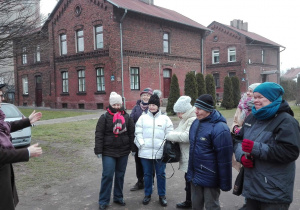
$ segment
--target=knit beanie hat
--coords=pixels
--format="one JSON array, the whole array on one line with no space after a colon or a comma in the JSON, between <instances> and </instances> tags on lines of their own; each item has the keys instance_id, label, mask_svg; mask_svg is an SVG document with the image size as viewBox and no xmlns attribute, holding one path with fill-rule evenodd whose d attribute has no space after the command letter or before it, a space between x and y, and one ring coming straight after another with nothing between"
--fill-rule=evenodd
<instances>
[{"instance_id":1,"label":"knit beanie hat","mask_svg":"<svg viewBox=\"0 0 300 210\"><path fill-rule=\"evenodd\" d=\"M157 94L153 94L150 98L148 102L148 104L154 104L159 107L158 108L160 107L160 100Z\"/></svg>"},{"instance_id":2,"label":"knit beanie hat","mask_svg":"<svg viewBox=\"0 0 300 210\"><path fill-rule=\"evenodd\" d=\"M199 96L197 100L196 98L195 107L196 107L200 109L204 110L208 112L213 112L214 109L213 104L214 104L212 96L208 94L204 94L200 96Z\"/></svg>"},{"instance_id":3,"label":"knit beanie hat","mask_svg":"<svg viewBox=\"0 0 300 210\"><path fill-rule=\"evenodd\" d=\"M111 92L109 100L109 102L111 106L115 104L122 104L122 97L118 94L115 92Z\"/></svg>"},{"instance_id":4,"label":"knit beanie hat","mask_svg":"<svg viewBox=\"0 0 300 210\"><path fill-rule=\"evenodd\" d=\"M153 90L150 88L145 88L140 94L140 96L145 93L147 93L151 95L153 95Z\"/></svg>"},{"instance_id":5,"label":"knit beanie hat","mask_svg":"<svg viewBox=\"0 0 300 210\"><path fill-rule=\"evenodd\" d=\"M279 98L280 97L284 94L284 90L279 84L272 82L264 82L255 88L253 92L258 92L268 99L268 100L272 102Z\"/></svg>"},{"instance_id":6,"label":"knit beanie hat","mask_svg":"<svg viewBox=\"0 0 300 210\"><path fill-rule=\"evenodd\" d=\"M262 83L254 83L252 84L247 88L249 88L253 90L259 85Z\"/></svg>"},{"instance_id":7,"label":"knit beanie hat","mask_svg":"<svg viewBox=\"0 0 300 210\"><path fill-rule=\"evenodd\" d=\"M191 103L189 102L191 102L191 98L188 96L181 96L176 102L174 105L173 109L175 113L184 113L191 109L192 107Z\"/></svg>"}]
</instances>

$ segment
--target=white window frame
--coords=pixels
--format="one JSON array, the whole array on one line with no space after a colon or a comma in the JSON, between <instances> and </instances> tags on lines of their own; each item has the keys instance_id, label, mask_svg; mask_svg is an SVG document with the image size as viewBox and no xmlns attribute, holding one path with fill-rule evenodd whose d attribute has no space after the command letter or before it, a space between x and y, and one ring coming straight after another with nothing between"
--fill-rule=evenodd
<instances>
[{"instance_id":1,"label":"white window frame","mask_svg":"<svg viewBox=\"0 0 300 210\"><path fill-rule=\"evenodd\" d=\"M24 95L28 95L28 76L23 76L22 79L23 94Z\"/></svg>"},{"instance_id":2,"label":"white window frame","mask_svg":"<svg viewBox=\"0 0 300 210\"><path fill-rule=\"evenodd\" d=\"M96 72L97 84L97 91L100 92L105 91L105 81L104 72L104 68L102 67L98 67L100 68L96 68Z\"/></svg>"},{"instance_id":3,"label":"white window frame","mask_svg":"<svg viewBox=\"0 0 300 210\"><path fill-rule=\"evenodd\" d=\"M235 47L232 47L228 48L228 62L236 62L236 48Z\"/></svg>"},{"instance_id":4,"label":"white window frame","mask_svg":"<svg viewBox=\"0 0 300 210\"><path fill-rule=\"evenodd\" d=\"M60 34L59 38L60 48L60 55L67 55L67 35L65 34Z\"/></svg>"},{"instance_id":5,"label":"white window frame","mask_svg":"<svg viewBox=\"0 0 300 210\"><path fill-rule=\"evenodd\" d=\"M22 50L22 64L27 64L27 51L26 47L23 47Z\"/></svg>"},{"instance_id":6,"label":"white window frame","mask_svg":"<svg viewBox=\"0 0 300 210\"><path fill-rule=\"evenodd\" d=\"M76 51L77 53L84 52L84 33L83 29L79 29L81 30L77 30L76 33ZM82 34L78 34L80 33L82 32Z\"/></svg>"},{"instance_id":7,"label":"white window frame","mask_svg":"<svg viewBox=\"0 0 300 210\"><path fill-rule=\"evenodd\" d=\"M41 62L40 46L41 45L37 45L36 48L36 50L34 54L34 63Z\"/></svg>"},{"instance_id":8,"label":"white window frame","mask_svg":"<svg viewBox=\"0 0 300 210\"><path fill-rule=\"evenodd\" d=\"M212 64L218 64L220 61L219 62L220 58L220 51L216 49L214 50L212 50ZM215 59L215 58L218 58L216 62Z\"/></svg>"},{"instance_id":9,"label":"white window frame","mask_svg":"<svg viewBox=\"0 0 300 210\"><path fill-rule=\"evenodd\" d=\"M131 81L130 82L131 90L140 90L140 69L137 67L131 67L130 70L130 77Z\"/></svg>"},{"instance_id":10,"label":"white window frame","mask_svg":"<svg viewBox=\"0 0 300 210\"><path fill-rule=\"evenodd\" d=\"M83 69L79 70L78 71L78 92L85 92L86 88L85 90L85 70Z\"/></svg>"},{"instance_id":11,"label":"white window frame","mask_svg":"<svg viewBox=\"0 0 300 210\"><path fill-rule=\"evenodd\" d=\"M265 50L263 48L261 52L262 56L262 63L265 63Z\"/></svg>"},{"instance_id":12,"label":"white window frame","mask_svg":"<svg viewBox=\"0 0 300 210\"><path fill-rule=\"evenodd\" d=\"M64 93L68 93L69 92L68 87L68 71L64 71L60 74L62 74L62 92Z\"/></svg>"},{"instance_id":13,"label":"white window frame","mask_svg":"<svg viewBox=\"0 0 300 210\"><path fill-rule=\"evenodd\" d=\"M218 73L213 73L213 76L216 88L220 88L220 74Z\"/></svg>"},{"instance_id":14,"label":"white window frame","mask_svg":"<svg viewBox=\"0 0 300 210\"><path fill-rule=\"evenodd\" d=\"M170 53L170 34L166 32L164 32L163 35L163 53Z\"/></svg>"},{"instance_id":15,"label":"white window frame","mask_svg":"<svg viewBox=\"0 0 300 210\"><path fill-rule=\"evenodd\" d=\"M101 25L98 25L94 26L94 36L95 44L94 48L95 50L98 49L103 49L104 45L103 36L103 26ZM99 28L99 32L98 30Z\"/></svg>"}]
</instances>

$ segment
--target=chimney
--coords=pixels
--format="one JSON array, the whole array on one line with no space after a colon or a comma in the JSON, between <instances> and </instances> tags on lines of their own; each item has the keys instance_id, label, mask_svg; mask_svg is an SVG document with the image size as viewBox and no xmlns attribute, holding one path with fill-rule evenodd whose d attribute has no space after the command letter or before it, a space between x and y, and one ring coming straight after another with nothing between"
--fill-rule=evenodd
<instances>
[{"instance_id":1,"label":"chimney","mask_svg":"<svg viewBox=\"0 0 300 210\"><path fill-rule=\"evenodd\" d=\"M149 5L154 5L154 0L139 0Z\"/></svg>"},{"instance_id":2,"label":"chimney","mask_svg":"<svg viewBox=\"0 0 300 210\"><path fill-rule=\"evenodd\" d=\"M243 23L243 20L234 19L234 20L230 22L230 26L234 27L241 30L248 31L248 24L247 22Z\"/></svg>"}]
</instances>

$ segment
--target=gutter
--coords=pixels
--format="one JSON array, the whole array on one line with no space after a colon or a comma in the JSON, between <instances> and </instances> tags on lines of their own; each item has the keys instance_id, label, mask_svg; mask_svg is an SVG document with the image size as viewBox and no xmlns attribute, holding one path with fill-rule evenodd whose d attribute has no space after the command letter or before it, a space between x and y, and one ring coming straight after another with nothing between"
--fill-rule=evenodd
<instances>
[{"instance_id":1,"label":"gutter","mask_svg":"<svg viewBox=\"0 0 300 210\"><path fill-rule=\"evenodd\" d=\"M124 95L124 68L123 64L124 66L123 57L123 40L122 36L123 36L122 30L123 32L122 25L123 21L127 13L127 9L125 9L124 13L120 21L120 49L121 53L120 51L121 57L121 76L122 84L121 82L122 86L122 96L125 110L126 108L126 103Z\"/></svg>"}]
</instances>

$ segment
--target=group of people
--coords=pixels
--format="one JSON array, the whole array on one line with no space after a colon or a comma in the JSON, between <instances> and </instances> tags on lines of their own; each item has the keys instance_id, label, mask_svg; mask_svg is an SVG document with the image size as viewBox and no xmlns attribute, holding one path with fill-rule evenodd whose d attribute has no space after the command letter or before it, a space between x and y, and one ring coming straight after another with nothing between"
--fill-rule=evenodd
<instances>
[{"instance_id":1,"label":"group of people","mask_svg":"<svg viewBox=\"0 0 300 210\"><path fill-rule=\"evenodd\" d=\"M293 117L293 112L288 104L282 97L284 90L280 85L270 82L250 84L247 92L241 97L231 128L227 126L226 119L215 109L213 97L208 94L201 95L192 106L190 96L181 96L176 102L173 108L180 120L178 127L174 129L173 124L169 117L160 110L160 98L151 88L147 88L142 91L136 105L129 116L124 110L121 96L113 91L110 96L110 104L106 113L101 116L97 124L95 135L95 154L102 159L103 168L99 198L99 209L106 209L109 205L113 180L114 182L113 201L122 206L126 205L123 194L123 186L128 157L131 152L135 159L137 182L130 190L132 191L144 189L144 197L141 202L146 206L151 201L154 179L156 177L159 201L162 206L167 206L166 191L166 163L161 161L164 141L168 140L174 142L179 142L181 151L179 170L184 171L186 197L184 202L176 204L176 208L209 209L220 209L219 198L221 191L230 191L232 187L232 166L239 171L244 166L244 182L242 194L245 198L245 204L241 209L253 210L288 209L293 199L293 190L295 175L295 162L299 155L300 141L300 130L298 121Z\"/></svg>"}]
</instances>

